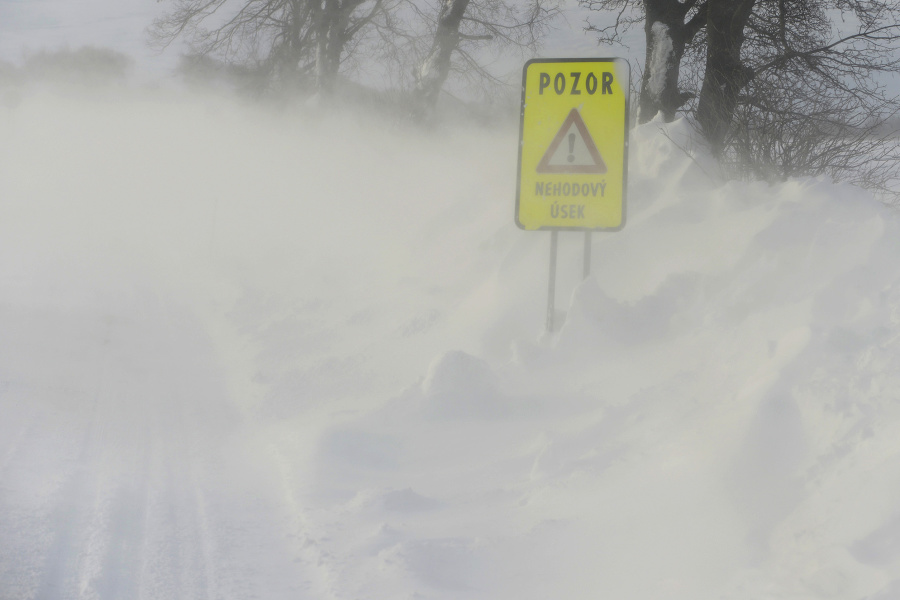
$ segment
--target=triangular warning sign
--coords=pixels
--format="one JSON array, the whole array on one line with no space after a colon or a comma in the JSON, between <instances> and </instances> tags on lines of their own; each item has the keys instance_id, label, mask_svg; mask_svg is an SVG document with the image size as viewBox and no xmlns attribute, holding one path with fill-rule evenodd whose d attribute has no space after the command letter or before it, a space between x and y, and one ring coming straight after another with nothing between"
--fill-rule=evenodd
<instances>
[{"instance_id":1,"label":"triangular warning sign","mask_svg":"<svg viewBox=\"0 0 900 600\"><path fill-rule=\"evenodd\" d=\"M541 173L588 173L603 174L607 172L607 167L600 154L577 108L573 108L568 115L537 167L536 172Z\"/></svg>"}]
</instances>

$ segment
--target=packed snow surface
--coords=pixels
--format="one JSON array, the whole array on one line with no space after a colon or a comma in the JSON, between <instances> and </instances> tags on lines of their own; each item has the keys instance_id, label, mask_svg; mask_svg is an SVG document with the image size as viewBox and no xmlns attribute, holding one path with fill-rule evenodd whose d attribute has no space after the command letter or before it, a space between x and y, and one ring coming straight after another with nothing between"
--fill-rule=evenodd
<instances>
[{"instance_id":1,"label":"packed snow surface","mask_svg":"<svg viewBox=\"0 0 900 600\"><path fill-rule=\"evenodd\" d=\"M900 216L857 189L808 178L775 185L722 181L683 123L645 125L632 131L627 225L622 232L593 235L593 276L581 282L582 233L560 235L557 333L543 332L550 234L517 230L514 217L516 126L449 125L427 133L344 113L270 112L218 98L150 95L95 98L34 92L0 116L0 599L548 599L891 599L900 597Z\"/></svg>"}]
</instances>

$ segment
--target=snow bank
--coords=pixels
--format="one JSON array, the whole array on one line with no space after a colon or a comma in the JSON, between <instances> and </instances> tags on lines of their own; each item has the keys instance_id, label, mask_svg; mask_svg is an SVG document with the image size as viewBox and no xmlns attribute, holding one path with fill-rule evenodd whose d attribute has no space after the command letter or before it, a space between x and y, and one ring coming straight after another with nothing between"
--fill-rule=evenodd
<instances>
[{"instance_id":1,"label":"snow bank","mask_svg":"<svg viewBox=\"0 0 900 600\"><path fill-rule=\"evenodd\" d=\"M900 589L900 468L894 460L898 446L899 217L856 188L809 179L777 184L722 182L684 123L644 125L632 132L627 227L620 233L594 235L593 277L581 282L581 235L561 235L558 298L563 325L555 335L543 334L549 235L517 230L512 221L516 131L456 129L430 137L344 115L272 115L221 100L159 97L105 102L37 96L0 115L0 458L0 597L447 598L793 598L888 599Z\"/></svg>"}]
</instances>

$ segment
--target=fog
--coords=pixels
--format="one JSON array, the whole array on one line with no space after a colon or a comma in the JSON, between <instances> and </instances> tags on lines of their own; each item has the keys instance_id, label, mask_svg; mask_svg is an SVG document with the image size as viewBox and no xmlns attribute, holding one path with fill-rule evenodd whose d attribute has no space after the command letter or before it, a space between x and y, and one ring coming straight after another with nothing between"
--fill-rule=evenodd
<instances>
[{"instance_id":1,"label":"fog","mask_svg":"<svg viewBox=\"0 0 900 600\"><path fill-rule=\"evenodd\" d=\"M514 178L515 130L507 126L485 134L468 124L428 134L347 112L305 112L266 108L219 95L50 86L28 88L15 106L3 108L0 159L2 310L0 460L0 598L149 597L285 597L305 589L334 594L308 539L322 523L300 523L307 508L298 496L336 493L327 486L295 487L294 478L333 421L380 405L419 380L432 359L435 340L458 339L461 346L482 346L480 335L452 330L459 303L492 272L489 263L513 243L506 189Z\"/></svg>"},{"instance_id":2,"label":"fog","mask_svg":"<svg viewBox=\"0 0 900 600\"><path fill-rule=\"evenodd\" d=\"M891 598L897 586L897 411L898 217L860 189L807 178L773 185L720 180L685 123L651 123L632 131L627 225L622 232L594 235L593 276L581 282L581 234L561 234L557 291L560 331L544 332L549 234L517 230L513 218L518 130L509 119L489 123L448 119L428 132L361 111L252 103L231 95L168 88L25 86L16 103L0 111L0 598L523 598L616 596L634 598Z\"/></svg>"}]
</instances>

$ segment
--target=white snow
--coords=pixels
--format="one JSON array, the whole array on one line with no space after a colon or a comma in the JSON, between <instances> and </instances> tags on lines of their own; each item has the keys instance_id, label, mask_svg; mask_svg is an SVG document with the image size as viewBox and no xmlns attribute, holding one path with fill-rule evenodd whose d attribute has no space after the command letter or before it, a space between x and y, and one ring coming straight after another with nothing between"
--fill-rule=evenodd
<instances>
[{"instance_id":1,"label":"white snow","mask_svg":"<svg viewBox=\"0 0 900 600\"><path fill-rule=\"evenodd\" d=\"M557 306L566 312L560 332L544 334L549 234L519 231L513 223L517 132L514 127L453 127L426 135L347 114L273 114L221 98L157 95L67 95L27 92L16 109L0 109L0 598L318 598L394 600L398 598L891 599L900 591L900 346L900 217L858 189L807 178L774 185L721 181L682 123L650 123L632 131L627 225L622 232L594 235L593 277L580 282L582 236L561 234Z\"/></svg>"}]
</instances>

